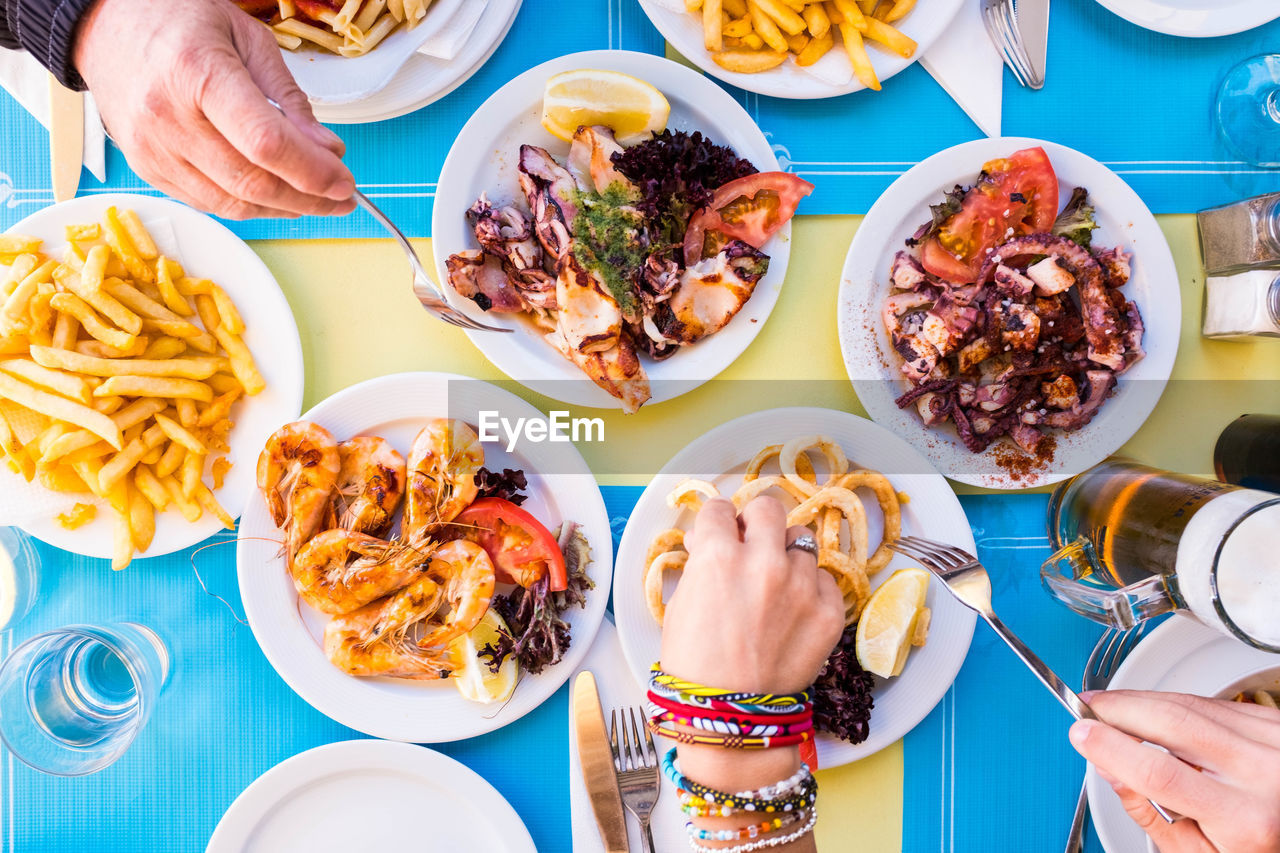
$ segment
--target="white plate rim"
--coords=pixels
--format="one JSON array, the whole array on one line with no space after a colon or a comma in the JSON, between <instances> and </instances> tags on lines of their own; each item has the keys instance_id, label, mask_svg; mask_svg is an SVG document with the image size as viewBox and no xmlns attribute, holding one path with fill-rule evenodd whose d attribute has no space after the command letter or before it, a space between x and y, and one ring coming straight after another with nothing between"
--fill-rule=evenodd
<instances>
[{"instance_id":1,"label":"white plate rim","mask_svg":"<svg viewBox=\"0 0 1280 853\"><path fill-rule=\"evenodd\" d=\"M471 49L462 51L449 62L450 75L444 75L440 78L424 78L435 87L391 100L386 92L399 77L414 74L415 59L421 54L412 55L386 85L366 98L346 104L313 103L313 112L319 121L330 124L362 124L394 119L419 110L442 99L466 83L489 61L504 42L518 16L523 0L492 0L493 3L505 2L510 5L509 15L498 26L487 31L491 36L482 50L477 50L470 41ZM488 21L500 21L500 18L483 16L475 31L480 32Z\"/></svg>"},{"instance_id":2,"label":"white plate rim","mask_svg":"<svg viewBox=\"0 0 1280 853\"><path fill-rule=\"evenodd\" d=\"M622 403L600 388L546 342L537 339L522 321L484 313L471 300L460 297L447 285L446 259L456 252L477 247L462 215L477 198L466 188L489 161L497 144L508 158L525 140L552 145L550 134L533 139L495 140L489 126L489 115L519 115L540 102L545 79L555 73L580 67L622 71L649 81L675 102L682 99L726 117L718 126L698 128L721 144L728 144L762 171L781 171L774 148L743 107L718 85L680 63L650 54L619 50L599 50L571 54L540 64L513 79L488 98L462 128L441 169L432 215L432 245L437 276L450 303L457 309L484 322L515 328L511 336L464 329L472 343L503 373L533 391L568 404L590 408L619 409ZM713 336L659 363L643 359L653 390L650 407L688 392L726 370L750 345L768 320L784 285L791 249L790 221L761 249L771 257L768 273L758 282L752 297L727 326ZM538 124L536 134L546 134Z\"/></svg>"},{"instance_id":3,"label":"white plate rim","mask_svg":"<svg viewBox=\"0 0 1280 853\"><path fill-rule=\"evenodd\" d=\"M944 537L973 553L977 549L962 505L948 484L913 447L873 422L848 412L814 407L790 407L750 413L716 426L678 451L650 482L632 510L619 544L614 587L614 618L624 655L635 679L645 685L653 659L646 659L642 647L662 631L653 622L641 591L644 556L655 528L640 529L642 516L657 512L668 518L675 514L666 507L666 494L676 481L700 472L712 474L690 462L718 468L719 457L730 455L744 431L766 427L773 436L821 433L834 436L848 452L848 443L864 440L902 464L910 473L884 471L897 488L911 493L911 505L918 508L928 501ZM876 708L881 708L886 691L908 687L921 694L906 701L911 710L878 723L874 708L869 738L856 746L823 736L816 742L821 768L840 766L870 756L900 739L925 719L950 688L968 655L977 616L949 595L938 581L930 585L928 602L934 613L927 649L939 650L939 662L930 673L939 677L921 682L922 669L914 679L908 678L922 650L914 651L903 674L885 687L877 683ZM852 463L875 468L875 461L849 451ZM935 631L944 621L955 626L947 637ZM872 580L876 586L892 573L888 567ZM895 557L899 569L912 561ZM734 464L745 464L749 455Z\"/></svg>"},{"instance_id":4,"label":"white plate rim","mask_svg":"<svg viewBox=\"0 0 1280 853\"><path fill-rule=\"evenodd\" d=\"M424 690L441 690L467 710L463 725L453 719L447 732L431 728L438 721L414 716L421 701L393 700L366 685L366 680L345 675L330 665L300 622L288 625L289 636L262 628L276 615L283 595L291 613L302 606L277 556L271 548L255 543L255 538L278 534L257 491L251 492L244 512L237 549L237 577L245 615L262 652L278 675L308 704L335 721L376 738L417 743L447 742L487 734L515 721L535 709L554 694L584 658L604 616L612 584L613 546L607 510L597 482L573 444L550 451L572 466L573 471L542 474L549 490L570 495L584 504L580 517L575 517L591 544L593 589L587 593L587 607L568 613L574 629L569 649L557 666L536 676L523 675L515 695L496 712L485 711L482 706L468 704L450 685L424 686ZM456 381L479 390L505 413L543 417L532 405L508 391L471 377L437 372L409 372L376 377L344 388L312 407L301 419L323 421L331 411L360 405L362 398L377 406L380 399L396 413L378 421L438 416L413 408L412 392L429 383L434 388ZM541 473L532 467L525 472L533 476ZM350 691L346 696L335 694L334 690ZM309 650L300 658L297 647ZM363 702L358 708L346 703Z\"/></svg>"},{"instance_id":5,"label":"white plate rim","mask_svg":"<svg viewBox=\"0 0 1280 853\"><path fill-rule=\"evenodd\" d=\"M271 806L320 777L345 772L380 770L419 776L438 784L442 777L448 779L449 788L460 797L484 801L490 825L513 842L510 853L522 853L535 850L532 838L517 812L491 783L454 758L423 746L389 741L358 739L326 744L298 753L267 770L242 791L223 814L208 843L205 853L242 853L244 846Z\"/></svg>"},{"instance_id":6,"label":"white plate rim","mask_svg":"<svg viewBox=\"0 0 1280 853\"><path fill-rule=\"evenodd\" d=\"M653 25L675 50L706 73L730 85L749 92L786 99L817 99L835 97L867 89L855 76L849 83L837 86L827 83L795 66L791 57L778 69L750 74L729 71L716 64L701 42L701 26L697 15L669 9L651 0L638 0ZM908 59L873 46L868 52L882 83L919 61L946 31L955 17L966 5L964 0L946 0L946 5L940 11L934 8L927 17L917 10L895 25L919 45L914 55ZM809 82L810 86L796 85L797 81Z\"/></svg>"},{"instance_id":7,"label":"white plate rim","mask_svg":"<svg viewBox=\"0 0 1280 853\"><path fill-rule=\"evenodd\" d=\"M1237 0L1233 3L1206 10L1182 9L1166 5L1158 0L1096 0L1099 4L1114 14L1141 28L1169 35L1190 38L1209 38L1241 33L1261 26L1280 17L1280 7L1266 8L1266 4L1250 0Z\"/></svg>"},{"instance_id":8,"label":"white plate rim","mask_svg":"<svg viewBox=\"0 0 1280 853\"><path fill-rule=\"evenodd\" d=\"M836 307L842 358L858 397L872 419L902 435L948 477L969 485L998 489L1018 490L1053 484L1086 469L1120 449L1150 417L1171 375L1179 346L1182 308L1178 274L1171 251L1157 221L1135 191L1110 169L1084 153L1050 141L1023 137L1001 137L964 142L929 157L898 178L874 204L852 239L841 275ZM1025 147L1044 147L1063 185L1086 185L1102 219L1125 223L1113 242L1133 254L1133 275L1125 292L1137 302L1144 318L1146 357L1119 379L1118 391L1087 427L1074 433L1057 434L1058 449L1054 462L1017 480L995 463L991 448L979 455L964 449L950 426L931 430L924 427L913 409L898 410L887 378L900 393L906 389L896 370L900 357L893 353L879 318L880 296L887 291L888 261L908 236L899 223L920 205L936 202L941 188L971 183L982 163ZM876 372L873 379L855 375L860 366ZM1063 173L1085 173L1079 181L1064 181ZM1158 298L1137 291L1164 287Z\"/></svg>"},{"instance_id":9,"label":"white plate rim","mask_svg":"<svg viewBox=\"0 0 1280 853\"><path fill-rule=\"evenodd\" d=\"M270 378L266 399L279 400L271 419L294 419L301 410L305 367L300 337L293 311L269 268L248 245L224 225L186 205L168 198L122 193L106 193L81 196L43 208L5 230L6 235L37 230L85 221L99 221L108 205L135 210L143 220L170 219L185 262L194 254L188 247L195 242L221 244L218 250L230 253L241 274L223 277L203 266L197 271L226 288L246 322L245 339L261 371ZM110 513L101 512L96 520L76 530L65 530L51 518L30 519L19 525L25 532L46 543L78 555L102 559L114 556ZM214 493L227 512L238 517L245 496L254 488L252 468L257 453L246 459L243 449L262 442L269 432L251 441L244 431L244 407L254 405L255 397L240 399L232 413L237 423L230 436L232 468L223 487ZM173 511L157 514L155 536L149 550L134 555L137 560L179 552L225 529L209 512L192 524ZM81 496L77 499L104 507L106 502Z\"/></svg>"},{"instance_id":10,"label":"white plate rim","mask_svg":"<svg viewBox=\"0 0 1280 853\"><path fill-rule=\"evenodd\" d=\"M1182 614L1175 614L1150 632L1130 653L1112 679L1108 689L1160 690L1169 677L1178 674L1196 681L1198 692L1209 695L1252 671L1280 663L1280 656L1260 651ZM1086 773L1086 786L1095 829L1104 849L1110 853L1130 853L1147 849L1147 837L1128 816L1115 793L1090 764ZM1181 668L1184 657L1210 643L1218 646L1225 659L1220 659L1212 672L1201 670L1190 673Z\"/></svg>"}]
</instances>

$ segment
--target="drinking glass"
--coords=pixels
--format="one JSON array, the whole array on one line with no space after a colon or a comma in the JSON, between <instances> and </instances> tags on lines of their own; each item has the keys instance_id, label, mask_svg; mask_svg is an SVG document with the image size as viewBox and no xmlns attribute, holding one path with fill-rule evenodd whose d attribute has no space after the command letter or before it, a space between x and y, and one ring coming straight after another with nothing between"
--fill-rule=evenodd
<instances>
[{"instance_id":1,"label":"drinking glass","mask_svg":"<svg viewBox=\"0 0 1280 853\"><path fill-rule=\"evenodd\" d=\"M0 527L0 631L9 628L21 620L30 609L36 597L39 576L40 558L30 537L16 528Z\"/></svg>"},{"instance_id":2,"label":"drinking glass","mask_svg":"<svg viewBox=\"0 0 1280 853\"><path fill-rule=\"evenodd\" d=\"M150 628L126 622L104 626L72 625L38 635L17 646L0 667L0 737L13 755L37 770L61 776L85 775L105 768L126 751L148 719L168 675L169 655L162 641Z\"/></svg>"},{"instance_id":3,"label":"drinking glass","mask_svg":"<svg viewBox=\"0 0 1280 853\"><path fill-rule=\"evenodd\" d=\"M1235 66L1222 81L1214 108L1217 125L1228 147L1239 158L1254 165L1266 168L1280 168L1280 53L1253 57Z\"/></svg>"}]
</instances>

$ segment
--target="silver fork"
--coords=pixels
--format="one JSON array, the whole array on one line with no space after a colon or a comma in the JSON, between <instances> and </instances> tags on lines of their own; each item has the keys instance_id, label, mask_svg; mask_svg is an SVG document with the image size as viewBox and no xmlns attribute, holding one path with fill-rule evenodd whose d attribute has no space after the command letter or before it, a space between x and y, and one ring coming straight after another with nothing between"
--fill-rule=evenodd
<instances>
[{"instance_id":1,"label":"silver fork","mask_svg":"<svg viewBox=\"0 0 1280 853\"><path fill-rule=\"evenodd\" d=\"M1150 621L1144 621L1125 631L1108 628L1097 641L1085 665L1082 686L1082 692L1103 690L1107 689L1114 675L1124 660L1137 644L1147 629ZM1084 845L1084 833L1088 809L1087 788L1082 784L1073 818L1065 853L1082 853Z\"/></svg>"},{"instance_id":2,"label":"silver fork","mask_svg":"<svg viewBox=\"0 0 1280 853\"><path fill-rule=\"evenodd\" d=\"M660 791L659 761L653 739L646 726L637 724L637 708L624 708L611 711L610 739L619 789L625 806L636 818L640 825L649 853L656 853L650 826L650 818ZM639 719L645 719L643 712L639 712ZM621 747L619 743L619 729L621 733ZM641 743L641 730L645 732ZM628 733L628 716L631 725Z\"/></svg>"},{"instance_id":3,"label":"silver fork","mask_svg":"<svg viewBox=\"0 0 1280 853\"><path fill-rule=\"evenodd\" d=\"M991 603L991 585L988 573L973 555L951 545L908 535L888 544L891 549L917 560L942 580L956 598L979 615L1068 710L1075 719L1098 719L1093 711L1028 647L995 615ZM1162 818L1171 824L1174 820L1163 807L1151 800L1151 805Z\"/></svg>"},{"instance_id":4,"label":"silver fork","mask_svg":"<svg viewBox=\"0 0 1280 853\"><path fill-rule=\"evenodd\" d=\"M989 36L1018 81L1023 87L1041 88L1045 81L1035 73L1025 49L1017 23L1013 0L983 0L982 5L983 20Z\"/></svg>"}]
</instances>

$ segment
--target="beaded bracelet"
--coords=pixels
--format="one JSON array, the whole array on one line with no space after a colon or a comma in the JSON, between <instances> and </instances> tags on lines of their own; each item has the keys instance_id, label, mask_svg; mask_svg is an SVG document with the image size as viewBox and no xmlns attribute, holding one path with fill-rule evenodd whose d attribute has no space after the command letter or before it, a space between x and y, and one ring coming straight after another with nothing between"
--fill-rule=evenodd
<instances>
[{"instance_id":1,"label":"beaded bracelet","mask_svg":"<svg viewBox=\"0 0 1280 853\"><path fill-rule=\"evenodd\" d=\"M761 724L785 724L804 721L812 719L812 709L810 705L802 706L802 710L792 713L779 714L771 713L749 713L736 710L717 710L698 705L685 703L650 690L647 696L650 705L656 705L666 710L707 717L717 718L724 716L735 720Z\"/></svg>"},{"instance_id":2,"label":"beaded bracelet","mask_svg":"<svg viewBox=\"0 0 1280 853\"><path fill-rule=\"evenodd\" d=\"M747 813L785 813L799 811L812 806L816 800L816 784L804 791L782 798L751 803L746 807L736 808L732 806L707 801L703 798L688 791L677 789L677 796L682 812L693 817L727 817Z\"/></svg>"},{"instance_id":3,"label":"beaded bracelet","mask_svg":"<svg viewBox=\"0 0 1280 853\"><path fill-rule=\"evenodd\" d=\"M785 724L761 723L741 720L733 717L714 718L667 710L651 704L648 709L648 719L658 723L670 722L701 731L722 734L760 737L790 735L813 729L812 717L802 722Z\"/></svg>"},{"instance_id":4,"label":"beaded bracelet","mask_svg":"<svg viewBox=\"0 0 1280 853\"><path fill-rule=\"evenodd\" d=\"M813 738L813 729L795 734L753 737L735 735L704 733L661 725L651 719L646 724L651 733L680 744L716 746L731 749L766 749L800 745Z\"/></svg>"},{"instance_id":5,"label":"beaded bracelet","mask_svg":"<svg viewBox=\"0 0 1280 853\"><path fill-rule=\"evenodd\" d=\"M736 829L724 829L716 830L699 827L691 821L685 822L686 831L691 838L703 841L740 841L753 839L783 830L794 826L805 820L806 812L796 812L782 817L776 817L769 820Z\"/></svg>"},{"instance_id":6,"label":"beaded bracelet","mask_svg":"<svg viewBox=\"0 0 1280 853\"><path fill-rule=\"evenodd\" d=\"M661 764L663 774L679 790L700 798L704 803L724 805L736 810L769 812L792 810L796 806L788 802L792 796L816 790L817 784L807 764L802 764L795 774L787 779L772 785L764 786L757 790L732 793L716 791L683 775L679 767L676 748L672 748L664 754Z\"/></svg>"},{"instance_id":7,"label":"beaded bracelet","mask_svg":"<svg viewBox=\"0 0 1280 853\"><path fill-rule=\"evenodd\" d=\"M699 843L698 839L690 837L690 845L694 853L753 853L757 851L779 846L793 842L812 832L816 824L817 813L816 808L810 811L808 821L800 828L784 835L769 836L731 847L722 847L712 848Z\"/></svg>"},{"instance_id":8,"label":"beaded bracelet","mask_svg":"<svg viewBox=\"0 0 1280 853\"><path fill-rule=\"evenodd\" d=\"M656 662L651 668L650 686L665 688L662 692L675 692L689 697L711 699L729 704L754 706L762 708L778 708L784 706L809 704L812 699L811 691L805 690L795 694L764 694L736 691L729 691L683 680L662 671Z\"/></svg>"}]
</instances>

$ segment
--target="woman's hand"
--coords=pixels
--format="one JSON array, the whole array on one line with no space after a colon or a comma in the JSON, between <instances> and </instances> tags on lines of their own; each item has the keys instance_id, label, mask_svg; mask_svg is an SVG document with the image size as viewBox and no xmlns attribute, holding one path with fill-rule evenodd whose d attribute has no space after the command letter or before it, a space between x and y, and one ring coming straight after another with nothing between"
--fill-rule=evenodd
<instances>
[{"instance_id":1,"label":"woman's hand","mask_svg":"<svg viewBox=\"0 0 1280 853\"><path fill-rule=\"evenodd\" d=\"M1105 723L1086 721L1073 724L1070 734L1073 745L1115 789L1128 813L1164 853L1275 853L1280 850L1280 712L1254 705L1177 694L1122 691L1105 691L1083 697ZM1147 803L1149 798L1186 818L1169 825ZM1141 742L1163 746L1168 753Z\"/></svg>"},{"instance_id":2,"label":"woman's hand","mask_svg":"<svg viewBox=\"0 0 1280 853\"><path fill-rule=\"evenodd\" d=\"M338 137L315 120L307 100L284 65L278 46L267 28L226 0L98 0L80 23L74 50L75 64L95 98L105 124L135 171L158 189L216 215L234 219L269 216L346 214L353 208L354 179L341 160L345 147ZM284 116L267 101L269 97L281 105Z\"/></svg>"}]
</instances>

